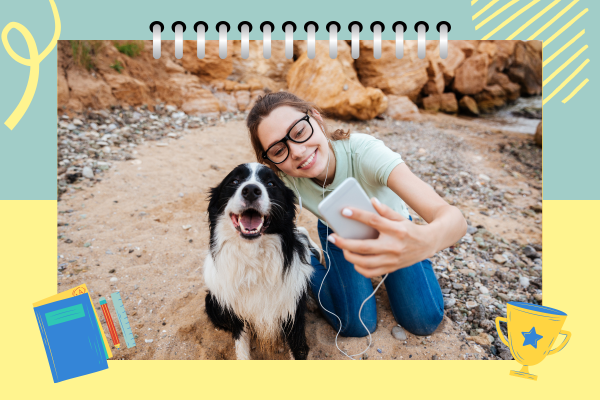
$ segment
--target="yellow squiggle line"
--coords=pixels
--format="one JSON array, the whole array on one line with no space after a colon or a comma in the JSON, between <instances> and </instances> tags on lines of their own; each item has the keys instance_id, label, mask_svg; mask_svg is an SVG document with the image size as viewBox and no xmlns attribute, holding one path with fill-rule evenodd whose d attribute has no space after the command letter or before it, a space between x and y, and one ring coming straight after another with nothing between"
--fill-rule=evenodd
<instances>
[{"instance_id":1,"label":"yellow squiggle line","mask_svg":"<svg viewBox=\"0 0 600 400\"><path fill-rule=\"evenodd\" d=\"M39 77L39 64L52 50L56 46L61 30L60 18L54 0L49 0L53 13L55 24L55 31L52 40L42 54L38 54L37 46L33 37L29 31L22 25L16 22L11 22L5 26L2 32L2 42L8 53L13 59L19 63L30 67L30 72L28 82L24 93L19 103L13 112L5 122L5 125L12 130L19 122L27 110L32 100L36 90ZM18 55L11 47L7 38L9 31L14 28L18 30L23 36L27 44L30 58L26 59Z\"/></svg>"}]
</instances>

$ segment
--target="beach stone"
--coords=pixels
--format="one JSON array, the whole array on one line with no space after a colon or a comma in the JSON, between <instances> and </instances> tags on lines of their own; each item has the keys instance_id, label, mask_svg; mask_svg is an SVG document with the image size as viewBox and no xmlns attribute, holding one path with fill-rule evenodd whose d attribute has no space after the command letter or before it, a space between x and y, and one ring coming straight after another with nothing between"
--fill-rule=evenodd
<instances>
[{"instance_id":1,"label":"beach stone","mask_svg":"<svg viewBox=\"0 0 600 400\"><path fill-rule=\"evenodd\" d=\"M469 225L467 229L467 233L472 235L477 232L478 229L475 227Z\"/></svg>"},{"instance_id":2,"label":"beach stone","mask_svg":"<svg viewBox=\"0 0 600 400\"><path fill-rule=\"evenodd\" d=\"M110 282L117 282L118 280L118 278L116 277L112 277L110 280Z\"/></svg>"},{"instance_id":3,"label":"beach stone","mask_svg":"<svg viewBox=\"0 0 600 400\"><path fill-rule=\"evenodd\" d=\"M87 166L83 168L82 172L82 176L89 179L93 179L94 177L93 169Z\"/></svg>"},{"instance_id":4,"label":"beach stone","mask_svg":"<svg viewBox=\"0 0 600 400\"><path fill-rule=\"evenodd\" d=\"M538 253L537 252L533 247L528 245L523 248L523 254L527 257L531 259L533 259L539 257Z\"/></svg>"},{"instance_id":5,"label":"beach stone","mask_svg":"<svg viewBox=\"0 0 600 400\"><path fill-rule=\"evenodd\" d=\"M495 261L500 264L503 264L507 262L507 259L503 256L499 254L497 254L493 256L494 261Z\"/></svg>"},{"instance_id":6,"label":"beach stone","mask_svg":"<svg viewBox=\"0 0 600 400\"><path fill-rule=\"evenodd\" d=\"M386 111L385 110L385 115L389 115L392 119L399 120L410 120L419 119L420 115L418 108L407 96L388 95L388 107Z\"/></svg>"},{"instance_id":7,"label":"beach stone","mask_svg":"<svg viewBox=\"0 0 600 400\"><path fill-rule=\"evenodd\" d=\"M472 309L478 306L478 303L474 301L467 301L465 304L466 308L468 309Z\"/></svg>"},{"instance_id":8,"label":"beach stone","mask_svg":"<svg viewBox=\"0 0 600 400\"><path fill-rule=\"evenodd\" d=\"M479 287L479 290L481 294L489 294L489 290L484 286L480 286L482 287Z\"/></svg>"},{"instance_id":9,"label":"beach stone","mask_svg":"<svg viewBox=\"0 0 600 400\"><path fill-rule=\"evenodd\" d=\"M402 327L400 326L394 326L391 332L393 337L399 340L403 341L407 339L407 337L406 333Z\"/></svg>"},{"instance_id":10,"label":"beach stone","mask_svg":"<svg viewBox=\"0 0 600 400\"><path fill-rule=\"evenodd\" d=\"M455 298L447 297L445 298L444 299L444 308L449 308L455 305L456 304L456 300Z\"/></svg>"},{"instance_id":11,"label":"beach stone","mask_svg":"<svg viewBox=\"0 0 600 400\"><path fill-rule=\"evenodd\" d=\"M468 114L475 115L479 115L480 112L477 103L472 97L468 96L463 96L459 102L459 106L461 110L465 111Z\"/></svg>"},{"instance_id":12,"label":"beach stone","mask_svg":"<svg viewBox=\"0 0 600 400\"><path fill-rule=\"evenodd\" d=\"M488 67L488 58L487 54L479 54L468 58L455 70L455 77L453 85L454 89L462 94L471 95L481 92L487 83Z\"/></svg>"},{"instance_id":13,"label":"beach stone","mask_svg":"<svg viewBox=\"0 0 600 400\"><path fill-rule=\"evenodd\" d=\"M520 277L519 280L520 285L525 289L529 288L530 282L529 278L525 277Z\"/></svg>"},{"instance_id":14,"label":"beach stone","mask_svg":"<svg viewBox=\"0 0 600 400\"><path fill-rule=\"evenodd\" d=\"M455 282L454 281L452 285L455 290L463 290L464 288L464 286L462 284Z\"/></svg>"}]
</instances>

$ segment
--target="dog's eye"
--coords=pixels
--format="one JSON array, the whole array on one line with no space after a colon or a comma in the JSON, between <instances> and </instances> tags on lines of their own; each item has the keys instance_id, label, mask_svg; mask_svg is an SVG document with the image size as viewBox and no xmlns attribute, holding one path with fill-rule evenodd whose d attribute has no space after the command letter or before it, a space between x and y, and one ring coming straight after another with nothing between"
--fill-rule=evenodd
<instances>
[{"instance_id":1,"label":"dog's eye","mask_svg":"<svg viewBox=\"0 0 600 400\"><path fill-rule=\"evenodd\" d=\"M240 183L239 182L237 179L234 179L231 183L232 185L236 185Z\"/></svg>"},{"instance_id":2,"label":"dog's eye","mask_svg":"<svg viewBox=\"0 0 600 400\"><path fill-rule=\"evenodd\" d=\"M269 182L268 181L267 186L272 187L274 186L274 183L273 182Z\"/></svg>"}]
</instances>

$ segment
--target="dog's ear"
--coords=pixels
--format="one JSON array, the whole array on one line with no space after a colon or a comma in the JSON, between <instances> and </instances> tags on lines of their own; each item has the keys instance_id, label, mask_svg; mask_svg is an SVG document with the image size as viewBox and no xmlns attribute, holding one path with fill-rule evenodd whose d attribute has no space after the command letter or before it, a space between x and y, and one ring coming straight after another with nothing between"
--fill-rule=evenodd
<instances>
[{"instance_id":1,"label":"dog's ear","mask_svg":"<svg viewBox=\"0 0 600 400\"><path fill-rule=\"evenodd\" d=\"M207 198L209 202L209 204L207 210L209 214L210 215L214 215L218 214L218 206L219 208L218 202L220 198L221 189L223 184L224 183L222 183L217 186L209 189L209 194Z\"/></svg>"}]
</instances>

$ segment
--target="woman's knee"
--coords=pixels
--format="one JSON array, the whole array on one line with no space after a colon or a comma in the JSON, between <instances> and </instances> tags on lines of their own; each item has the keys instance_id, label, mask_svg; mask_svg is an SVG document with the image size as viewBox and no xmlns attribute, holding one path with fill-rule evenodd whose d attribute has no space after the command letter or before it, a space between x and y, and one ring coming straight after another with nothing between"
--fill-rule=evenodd
<instances>
[{"instance_id":1,"label":"woman's knee","mask_svg":"<svg viewBox=\"0 0 600 400\"><path fill-rule=\"evenodd\" d=\"M371 320L366 320L365 321L363 317L364 327L358 318L358 315L347 324L348 325L343 325L340 334L345 337L363 337L367 336L371 333L375 332L377 326L377 322L376 317Z\"/></svg>"},{"instance_id":2,"label":"woman's knee","mask_svg":"<svg viewBox=\"0 0 600 400\"><path fill-rule=\"evenodd\" d=\"M443 320L444 314L443 310L439 310L431 309L430 312L425 313L418 316L418 318L412 318L407 321L405 319L401 325L409 332L415 335L420 336L427 336L432 334L436 330Z\"/></svg>"}]
</instances>

